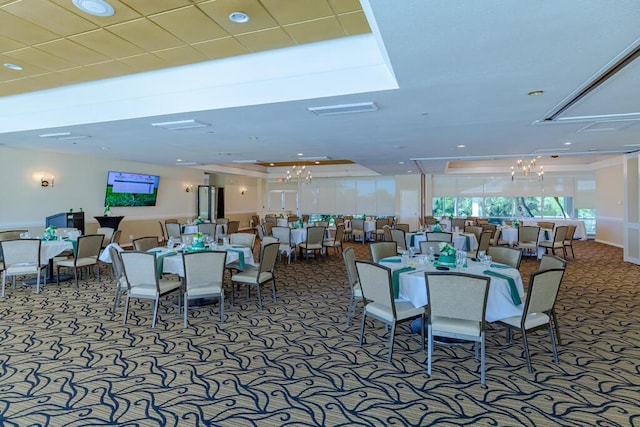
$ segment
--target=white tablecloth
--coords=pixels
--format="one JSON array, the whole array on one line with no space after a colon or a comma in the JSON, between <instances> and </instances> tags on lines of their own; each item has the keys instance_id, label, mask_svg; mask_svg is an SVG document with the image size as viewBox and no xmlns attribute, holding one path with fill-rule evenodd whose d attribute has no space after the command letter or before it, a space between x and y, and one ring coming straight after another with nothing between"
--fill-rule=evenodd
<instances>
[{"instance_id":1,"label":"white tablecloth","mask_svg":"<svg viewBox=\"0 0 640 427\"><path fill-rule=\"evenodd\" d=\"M252 251L250 248L237 245L232 245L224 246L220 245L216 250L227 250L227 259L226 257L227 264L237 261L240 255L237 251L241 250L244 255L244 261L245 265L256 265L253 256ZM177 274L182 277L184 276L184 265L182 261L182 257L179 253L174 256L167 256L163 258L163 273ZM153 250L159 256L168 253L169 249L165 247L151 249Z\"/></svg>"},{"instance_id":2,"label":"white tablecloth","mask_svg":"<svg viewBox=\"0 0 640 427\"><path fill-rule=\"evenodd\" d=\"M73 243L69 240L59 240L55 241L41 241L40 259L40 263L44 265L48 263L50 259L51 259L65 251L73 250Z\"/></svg>"},{"instance_id":3,"label":"white tablecloth","mask_svg":"<svg viewBox=\"0 0 640 427\"><path fill-rule=\"evenodd\" d=\"M181 227L182 231L182 234L193 234L198 232L198 226L196 225L182 225ZM223 224L217 224L216 227L216 236L220 236L224 235L225 231L225 228Z\"/></svg>"},{"instance_id":4,"label":"white tablecloth","mask_svg":"<svg viewBox=\"0 0 640 427\"><path fill-rule=\"evenodd\" d=\"M550 219L530 220L523 220L523 225L530 225L537 226L538 221L549 222L553 222L557 226L562 226L575 225L576 227L574 239L587 240L587 235L585 226L584 221L580 220L566 219Z\"/></svg>"},{"instance_id":5,"label":"white tablecloth","mask_svg":"<svg viewBox=\"0 0 640 427\"><path fill-rule=\"evenodd\" d=\"M524 303L524 289L522 279L518 270L510 268L488 268L493 271L513 278L519 294L523 303L517 306L512 301L509 284L506 279L491 276L490 286L488 295L486 313L486 321L491 322L522 314ZM409 300L416 308L427 305L426 283L424 273L426 271L437 271L431 266L419 266L416 270L399 274L399 299ZM483 275L483 271L488 269L485 265L468 260L468 267L463 269L463 272L472 274ZM380 264L393 269L398 269L408 266L402 263L387 263L381 262Z\"/></svg>"},{"instance_id":6,"label":"white tablecloth","mask_svg":"<svg viewBox=\"0 0 640 427\"><path fill-rule=\"evenodd\" d=\"M454 233L452 239L455 250L471 251L476 250L478 246L477 239L473 233ZM426 237L424 233L412 233L406 233L405 235L407 248L413 247L414 251L419 252L420 248L420 241L426 241ZM414 236L413 241L413 245L411 245L411 238L412 234ZM466 244L468 240L469 245Z\"/></svg>"},{"instance_id":7,"label":"white tablecloth","mask_svg":"<svg viewBox=\"0 0 640 427\"><path fill-rule=\"evenodd\" d=\"M500 239L508 242L511 247L518 243L518 233L517 228L506 227L501 229L501 234ZM540 229L538 240L538 242L545 241L549 241L553 239L553 230L547 229ZM539 259L545 254L546 250L543 248L537 248L537 256Z\"/></svg>"},{"instance_id":8,"label":"white tablecloth","mask_svg":"<svg viewBox=\"0 0 640 427\"><path fill-rule=\"evenodd\" d=\"M305 228L299 229L291 229L291 244L298 245L303 242L306 242L306 237L307 233ZM325 231L325 239L330 239L335 233L336 227L328 227Z\"/></svg>"}]
</instances>

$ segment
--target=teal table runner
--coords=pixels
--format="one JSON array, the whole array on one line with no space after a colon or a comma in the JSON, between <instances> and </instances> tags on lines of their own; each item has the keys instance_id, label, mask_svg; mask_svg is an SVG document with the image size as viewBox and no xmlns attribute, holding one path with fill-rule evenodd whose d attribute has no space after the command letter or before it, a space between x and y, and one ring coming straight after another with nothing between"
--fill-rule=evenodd
<instances>
[{"instance_id":1,"label":"teal table runner","mask_svg":"<svg viewBox=\"0 0 640 427\"><path fill-rule=\"evenodd\" d=\"M399 276L401 273L415 270L415 268L411 267L406 267L392 271L392 279L393 297L394 299L398 298L399 290Z\"/></svg>"},{"instance_id":2,"label":"teal table runner","mask_svg":"<svg viewBox=\"0 0 640 427\"><path fill-rule=\"evenodd\" d=\"M410 246L413 247L415 243L414 237L415 239L416 234L414 233L415 234L411 234L410 241Z\"/></svg>"},{"instance_id":3,"label":"teal table runner","mask_svg":"<svg viewBox=\"0 0 640 427\"><path fill-rule=\"evenodd\" d=\"M494 263L490 264L491 269L492 268L503 269L509 269L513 267L506 265L497 263Z\"/></svg>"},{"instance_id":4,"label":"teal table runner","mask_svg":"<svg viewBox=\"0 0 640 427\"><path fill-rule=\"evenodd\" d=\"M489 270L486 270L482 273L490 276L500 278L505 280L508 282L510 290L510 294L513 302L516 306L522 304L515 282L513 278L509 276Z\"/></svg>"},{"instance_id":5,"label":"teal table runner","mask_svg":"<svg viewBox=\"0 0 640 427\"><path fill-rule=\"evenodd\" d=\"M163 273L163 269L164 259L165 258L169 256L173 256L177 255L177 252L175 252L171 251L164 254L158 255L156 256L157 262L157 277L161 277ZM157 252L153 252L151 253L155 253Z\"/></svg>"},{"instance_id":6,"label":"teal table runner","mask_svg":"<svg viewBox=\"0 0 640 427\"><path fill-rule=\"evenodd\" d=\"M235 252L239 254L238 267L239 270L244 270L245 260L244 256L244 252L242 250L232 249L227 249L227 251L231 252Z\"/></svg>"},{"instance_id":7,"label":"teal table runner","mask_svg":"<svg viewBox=\"0 0 640 427\"><path fill-rule=\"evenodd\" d=\"M401 259L397 258L384 258L386 259L381 259L380 262L389 263L401 263L402 261Z\"/></svg>"}]
</instances>

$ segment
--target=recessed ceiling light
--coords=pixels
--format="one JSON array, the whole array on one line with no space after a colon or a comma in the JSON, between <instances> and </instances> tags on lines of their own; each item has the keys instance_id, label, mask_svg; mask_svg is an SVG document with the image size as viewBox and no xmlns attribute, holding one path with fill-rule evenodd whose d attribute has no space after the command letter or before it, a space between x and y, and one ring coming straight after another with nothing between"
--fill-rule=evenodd
<instances>
[{"instance_id":1,"label":"recessed ceiling light","mask_svg":"<svg viewBox=\"0 0 640 427\"><path fill-rule=\"evenodd\" d=\"M404 161L400 161L399 164L405 164L405 162Z\"/></svg>"},{"instance_id":2,"label":"recessed ceiling light","mask_svg":"<svg viewBox=\"0 0 640 427\"><path fill-rule=\"evenodd\" d=\"M19 65L11 63L4 63L3 66L8 69L19 71L23 70L23 67Z\"/></svg>"},{"instance_id":3,"label":"recessed ceiling light","mask_svg":"<svg viewBox=\"0 0 640 427\"><path fill-rule=\"evenodd\" d=\"M302 153L297 153L297 157L298 155L299 157L305 155Z\"/></svg>"},{"instance_id":4,"label":"recessed ceiling light","mask_svg":"<svg viewBox=\"0 0 640 427\"><path fill-rule=\"evenodd\" d=\"M275 166L275 164L273 163L268 164L271 166Z\"/></svg>"},{"instance_id":5,"label":"recessed ceiling light","mask_svg":"<svg viewBox=\"0 0 640 427\"><path fill-rule=\"evenodd\" d=\"M100 148L102 149L100 150L109 151L110 149L111 148L104 146Z\"/></svg>"},{"instance_id":6,"label":"recessed ceiling light","mask_svg":"<svg viewBox=\"0 0 640 427\"><path fill-rule=\"evenodd\" d=\"M251 136L247 138L250 140L256 140L260 139L256 136Z\"/></svg>"},{"instance_id":7,"label":"recessed ceiling light","mask_svg":"<svg viewBox=\"0 0 640 427\"><path fill-rule=\"evenodd\" d=\"M158 127L170 130L180 130L207 127L211 125L197 120L190 119L188 120L183 120L163 122L154 123L150 124L155 127Z\"/></svg>"},{"instance_id":8,"label":"recessed ceiling light","mask_svg":"<svg viewBox=\"0 0 640 427\"><path fill-rule=\"evenodd\" d=\"M106 17L112 16L115 13L113 8L110 4L103 0L73 0L73 4L79 9L84 12L95 16Z\"/></svg>"},{"instance_id":9,"label":"recessed ceiling light","mask_svg":"<svg viewBox=\"0 0 640 427\"><path fill-rule=\"evenodd\" d=\"M44 138L57 138L71 135L71 132L59 132L55 133L52 133L40 134L39 137Z\"/></svg>"},{"instance_id":10,"label":"recessed ceiling light","mask_svg":"<svg viewBox=\"0 0 640 427\"><path fill-rule=\"evenodd\" d=\"M568 146L572 144L571 142L564 142L564 144L562 144Z\"/></svg>"},{"instance_id":11,"label":"recessed ceiling light","mask_svg":"<svg viewBox=\"0 0 640 427\"><path fill-rule=\"evenodd\" d=\"M249 17L246 13L242 12L234 12L230 13L229 18L232 22L239 23L245 23L249 21Z\"/></svg>"},{"instance_id":12,"label":"recessed ceiling light","mask_svg":"<svg viewBox=\"0 0 640 427\"><path fill-rule=\"evenodd\" d=\"M316 161L313 163L317 164L320 164L320 161Z\"/></svg>"},{"instance_id":13,"label":"recessed ceiling light","mask_svg":"<svg viewBox=\"0 0 640 427\"><path fill-rule=\"evenodd\" d=\"M176 162L181 162L184 160L180 159L176 159Z\"/></svg>"},{"instance_id":14,"label":"recessed ceiling light","mask_svg":"<svg viewBox=\"0 0 640 427\"><path fill-rule=\"evenodd\" d=\"M541 95L545 92L542 90L534 90L534 91L527 92L529 96L536 96Z\"/></svg>"},{"instance_id":15,"label":"recessed ceiling light","mask_svg":"<svg viewBox=\"0 0 640 427\"><path fill-rule=\"evenodd\" d=\"M467 147L463 144L459 144L458 146L457 144L457 148L463 148Z\"/></svg>"}]
</instances>

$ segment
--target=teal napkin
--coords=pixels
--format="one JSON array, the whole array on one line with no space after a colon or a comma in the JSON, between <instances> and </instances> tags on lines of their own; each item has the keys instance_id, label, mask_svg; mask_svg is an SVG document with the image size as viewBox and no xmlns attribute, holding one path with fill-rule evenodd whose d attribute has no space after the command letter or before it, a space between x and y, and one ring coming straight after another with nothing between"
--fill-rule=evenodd
<instances>
[{"instance_id":1,"label":"teal napkin","mask_svg":"<svg viewBox=\"0 0 640 427\"><path fill-rule=\"evenodd\" d=\"M465 235L466 245L466 250L470 251L471 249L472 251L470 244L470 237L467 235Z\"/></svg>"},{"instance_id":2,"label":"teal napkin","mask_svg":"<svg viewBox=\"0 0 640 427\"><path fill-rule=\"evenodd\" d=\"M393 297L394 299L398 298L399 290L399 275L402 273L415 270L415 268L411 267L406 267L392 271L392 277Z\"/></svg>"},{"instance_id":3,"label":"teal napkin","mask_svg":"<svg viewBox=\"0 0 640 427\"><path fill-rule=\"evenodd\" d=\"M163 266L164 258L169 256L173 256L177 255L177 252L175 252L171 251L171 252L164 253L166 254L157 255L156 260L157 258L157 277L161 277L163 273Z\"/></svg>"},{"instance_id":4,"label":"teal napkin","mask_svg":"<svg viewBox=\"0 0 640 427\"><path fill-rule=\"evenodd\" d=\"M492 268L503 269L509 269L513 267L506 265L497 263L494 263L490 264L491 269Z\"/></svg>"},{"instance_id":5,"label":"teal napkin","mask_svg":"<svg viewBox=\"0 0 640 427\"><path fill-rule=\"evenodd\" d=\"M415 242L414 239L416 235L417 234L412 234L410 238L410 246L413 247Z\"/></svg>"},{"instance_id":6,"label":"teal napkin","mask_svg":"<svg viewBox=\"0 0 640 427\"><path fill-rule=\"evenodd\" d=\"M548 230L544 230L544 232L545 240L549 240L550 236L549 238L549 232Z\"/></svg>"},{"instance_id":7,"label":"teal napkin","mask_svg":"<svg viewBox=\"0 0 640 427\"><path fill-rule=\"evenodd\" d=\"M71 240L73 251L74 257L76 256L77 250L77 240Z\"/></svg>"},{"instance_id":8,"label":"teal napkin","mask_svg":"<svg viewBox=\"0 0 640 427\"><path fill-rule=\"evenodd\" d=\"M501 278L507 281L509 285L511 297L514 305L518 305L522 304L517 288L515 284L515 280L511 277L500 273L489 270L484 270L483 274L494 277Z\"/></svg>"},{"instance_id":9,"label":"teal napkin","mask_svg":"<svg viewBox=\"0 0 640 427\"><path fill-rule=\"evenodd\" d=\"M245 261L244 256L244 252L241 250L231 249L227 249L227 251L230 251L235 252L239 254L238 267L239 270L244 270Z\"/></svg>"},{"instance_id":10,"label":"teal napkin","mask_svg":"<svg viewBox=\"0 0 640 427\"><path fill-rule=\"evenodd\" d=\"M391 263L401 263L402 261L401 259L397 258L384 258L386 259L381 259L380 262Z\"/></svg>"}]
</instances>

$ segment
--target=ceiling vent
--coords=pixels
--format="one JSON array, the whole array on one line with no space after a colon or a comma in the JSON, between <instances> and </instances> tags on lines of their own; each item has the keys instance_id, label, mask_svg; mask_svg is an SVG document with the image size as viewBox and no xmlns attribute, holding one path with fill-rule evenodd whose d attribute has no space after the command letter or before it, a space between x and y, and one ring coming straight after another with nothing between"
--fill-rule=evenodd
<instances>
[{"instance_id":1,"label":"ceiling vent","mask_svg":"<svg viewBox=\"0 0 640 427\"><path fill-rule=\"evenodd\" d=\"M182 130L189 129L207 127L211 125L197 120L180 120L178 121L173 121L154 123L150 124L153 126L169 130Z\"/></svg>"},{"instance_id":2,"label":"ceiling vent","mask_svg":"<svg viewBox=\"0 0 640 427\"><path fill-rule=\"evenodd\" d=\"M628 127L638 122L640 120L636 119L637 120L624 120L604 121L600 121L591 123L584 127L578 130L577 132L597 132L614 131L618 131Z\"/></svg>"},{"instance_id":3,"label":"ceiling vent","mask_svg":"<svg viewBox=\"0 0 640 427\"><path fill-rule=\"evenodd\" d=\"M377 105L373 102L366 102L362 103L346 104L320 107L312 107L308 108L308 110L319 116L333 115L346 114L377 111L378 109Z\"/></svg>"}]
</instances>

